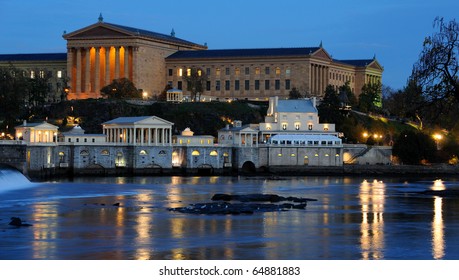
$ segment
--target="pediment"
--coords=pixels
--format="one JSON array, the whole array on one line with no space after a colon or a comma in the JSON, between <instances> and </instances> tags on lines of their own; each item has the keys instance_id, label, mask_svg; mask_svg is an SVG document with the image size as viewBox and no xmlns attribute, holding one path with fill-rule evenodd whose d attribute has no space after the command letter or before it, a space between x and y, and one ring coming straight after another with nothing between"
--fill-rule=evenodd
<instances>
[{"instance_id":1,"label":"pediment","mask_svg":"<svg viewBox=\"0 0 459 280\"><path fill-rule=\"evenodd\" d=\"M147 118L146 118L142 120L135 122L136 125L173 125L173 123L158 117L154 116L151 117Z\"/></svg>"},{"instance_id":2,"label":"pediment","mask_svg":"<svg viewBox=\"0 0 459 280\"><path fill-rule=\"evenodd\" d=\"M114 37L112 38L129 37L133 35L122 30L117 30L113 28L102 23L97 23L99 24L92 25L65 35L64 36L65 40L74 39L100 38L102 37L107 38Z\"/></svg>"},{"instance_id":3,"label":"pediment","mask_svg":"<svg viewBox=\"0 0 459 280\"><path fill-rule=\"evenodd\" d=\"M367 67L367 68L376 69L380 71L383 71L384 69L379 63L376 59L372 61Z\"/></svg>"},{"instance_id":4,"label":"pediment","mask_svg":"<svg viewBox=\"0 0 459 280\"><path fill-rule=\"evenodd\" d=\"M319 58L329 60L331 61L332 59L330 55L324 50L326 49L321 48L319 49L311 55L311 56L315 58Z\"/></svg>"}]
</instances>

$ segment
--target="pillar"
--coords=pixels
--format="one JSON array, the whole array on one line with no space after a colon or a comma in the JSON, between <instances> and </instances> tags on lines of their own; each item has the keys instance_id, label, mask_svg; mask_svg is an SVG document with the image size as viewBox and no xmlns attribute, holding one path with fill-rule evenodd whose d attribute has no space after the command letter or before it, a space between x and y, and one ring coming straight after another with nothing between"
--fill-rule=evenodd
<instances>
[{"instance_id":1,"label":"pillar","mask_svg":"<svg viewBox=\"0 0 459 280\"><path fill-rule=\"evenodd\" d=\"M115 79L119 79L120 77L120 47L118 46L116 47L115 48Z\"/></svg>"},{"instance_id":2,"label":"pillar","mask_svg":"<svg viewBox=\"0 0 459 280\"><path fill-rule=\"evenodd\" d=\"M100 53L99 53L101 49L100 47L95 47L95 71L94 76L95 74L95 79L94 92L96 93L96 97L98 97L100 94L100 74L101 70L100 63Z\"/></svg>"},{"instance_id":3,"label":"pillar","mask_svg":"<svg viewBox=\"0 0 459 280\"><path fill-rule=\"evenodd\" d=\"M124 77L130 79L129 76L129 47L124 47Z\"/></svg>"},{"instance_id":4,"label":"pillar","mask_svg":"<svg viewBox=\"0 0 459 280\"><path fill-rule=\"evenodd\" d=\"M81 93L81 55L81 49L77 47L76 52L76 88L74 89L76 93Z\"/></svg>"},{"instance_id":5,"label":"pillar","mask_svg":"<svg viewBox=\"0 0 459 280\"><path fill-rule=\"evenodd\" d=\"M105 47L105 85L107 85L111 83L110 76L110 47Z\"/></svg>"},{"instance_id":6,"label":"pillar","mask_svg":"<svg viewBox=\"0 0 459 280\"><path fill-rule=\"evenodd\" d=\"M86 94L90 92L90 52L90 48L85 48L85 57L84 82L84 91Z\"/></svg>"}]
</instances>

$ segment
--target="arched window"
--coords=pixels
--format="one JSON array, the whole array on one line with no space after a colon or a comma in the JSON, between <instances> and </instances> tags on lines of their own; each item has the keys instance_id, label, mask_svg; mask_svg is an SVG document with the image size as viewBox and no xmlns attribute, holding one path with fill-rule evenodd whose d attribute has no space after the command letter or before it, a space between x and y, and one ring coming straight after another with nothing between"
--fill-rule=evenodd
<instances>
[{"instance_id":1,"label":"arched window","mask_svg":"<svg viewBox=\"0 0 459 280\"><path fill-rule=\"evenodd\" d=\"M80 150L80 156L88 156L89 154L90 153L86 150L82 150L81 152Z\"/></svg>"},{"instance_id":2,"label":"arched window","mask_svg":"<svg viewBox=\"0 0 459 280\"><path fill-rule=\"evenodd\" d=\"M142 150L138 153L141 155L148 155L147 151L146 150Z\"/></svg>"},{"instance_id":3,"label":"arched window","mask_svg":"<svg viewBox=\"0 0 459 280\"><path fill-rule=\"evenodd\" d=\"M110 155L109 151L107 150L102 150L100 154L106 156Z\"/></svg>"},{"instance_id":4,"label":"arched window","mask_svg":"<svg viewBox=\"0 0 459 280\"><path fill-rule=\"evenodd\" d=\"M158 154L160 156L166 156L167 152L164 150L160 150Z\"/></svg>"},{"instance_id":5,"label":"arched window","mask_svg":"<svg viewBox=\"0 0 459 280\"><path fill-rule=\"evenodd\" d=\"M218 156L218 152L216 150L212 150L210 153L210 156Z\"/></svg>"},{"instance_id":6,"label":"arched window","mask_svg":"<svg viewBox=\"0 0 459 280\"><path fill-rule=\"evenodd\" d=\"M199 151L195 150L192 152L192 156L199 156L200 155Z\"/></svg>"}]
</instances>

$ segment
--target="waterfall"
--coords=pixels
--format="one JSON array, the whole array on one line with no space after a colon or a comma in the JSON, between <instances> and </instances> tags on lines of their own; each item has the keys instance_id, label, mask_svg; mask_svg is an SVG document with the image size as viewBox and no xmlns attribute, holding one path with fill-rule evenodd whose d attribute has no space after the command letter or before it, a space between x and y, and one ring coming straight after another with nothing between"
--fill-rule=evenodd
<instances>
[{"instance_id":1,"label":"waterfall","mask_svg":"<svg viewBox=\"0 0 459 280\"><path fill-rule=\"evenodd\" d=\"M0 167L0 192L15 190L26 188L30 187L34 185L34 183L30 182L23 174L16 170L8 168Z\"/></svg>"}]
</instances>

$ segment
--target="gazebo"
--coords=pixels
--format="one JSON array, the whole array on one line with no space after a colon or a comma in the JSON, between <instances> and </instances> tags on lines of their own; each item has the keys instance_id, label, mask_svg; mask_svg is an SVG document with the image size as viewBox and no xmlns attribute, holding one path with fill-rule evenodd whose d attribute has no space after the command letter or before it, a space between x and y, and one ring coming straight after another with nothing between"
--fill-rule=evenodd
<instances>
[{"instance_id":1,"label":"gazebo","mask_svg":"<svg viewBox=\"0 0 459 280\"><path fill-rule=\"evenodd\" d=\"M183 100L183 94L182 90L174 88L167 91L167 102L182 102Z\"/></svg>"}]
</instances>

